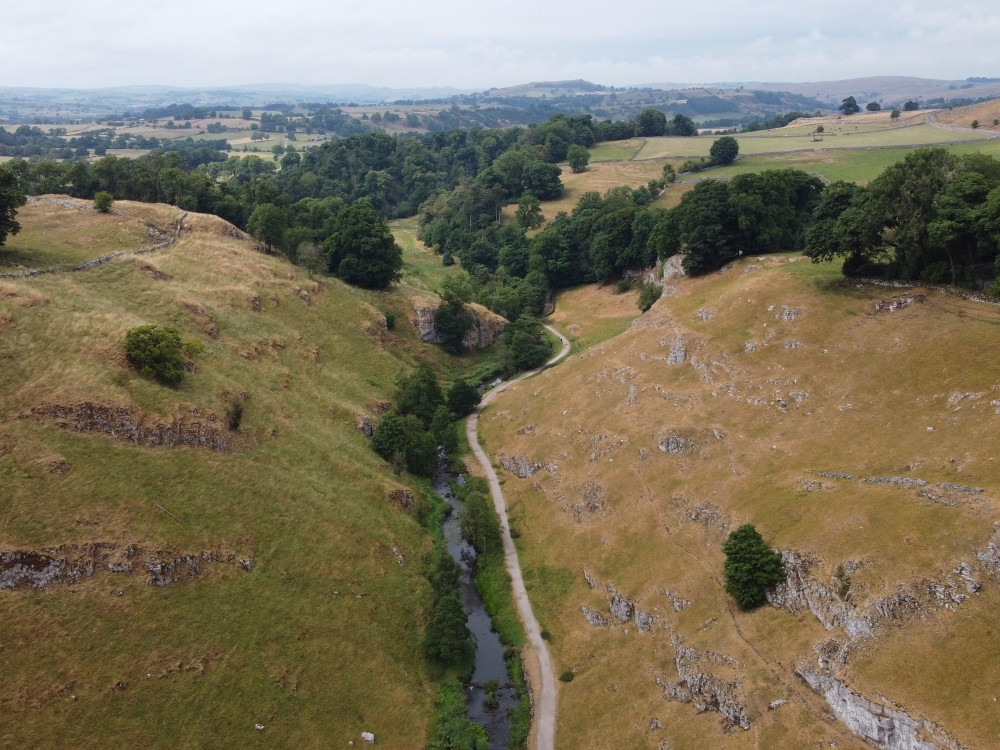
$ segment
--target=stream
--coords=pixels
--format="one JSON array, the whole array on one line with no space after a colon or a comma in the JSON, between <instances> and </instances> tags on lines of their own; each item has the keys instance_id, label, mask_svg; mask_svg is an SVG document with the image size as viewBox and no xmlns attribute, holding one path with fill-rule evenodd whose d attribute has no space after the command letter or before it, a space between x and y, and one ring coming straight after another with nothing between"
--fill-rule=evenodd
<instances>
[{"instance_id":1,"label":"stream","mask_svg":"<svg viewBox=\"0 0 1000 750\"><path fill-rule=\"evenodd\" d=\"M460 520L462 504L451 492L448 480L455 479L458 484L464 484L464 478L439 471L434 478L433 490L448 503L452 510L442 525L447 551L460 567L460 597L468 617L467 626L472 633L476 644L475 664L471 683L466 689L469 719L485 728L489 738L489 750L507 750L510 738L510 711L518 705L516 690L509 677L504 659L505 648L491 628L491 620L485 609L484 603L475 585L476 563L476 551L461 535ZM500 687L495 694L497 705L491 708L487 704L487 696L482 684L490 680L496 680Z\"/></svg>"}]
</instances>

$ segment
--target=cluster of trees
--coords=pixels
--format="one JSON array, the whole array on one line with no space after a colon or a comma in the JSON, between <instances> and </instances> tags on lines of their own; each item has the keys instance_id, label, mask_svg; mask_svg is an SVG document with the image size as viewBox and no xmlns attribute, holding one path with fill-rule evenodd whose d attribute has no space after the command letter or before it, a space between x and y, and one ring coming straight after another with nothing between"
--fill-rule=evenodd
<instances>
[{"instance_id":1,"label":"cluster of trees","mask_svg":"<svg viewBox=\"0 0 1000 750\"><path fill-rule=\"evenodd\" d=\"M806 235L805 253L817 261L844 256L844 275L914 280L975 286L979 280L993 278L993 267L1000 244L1000 161L984 154L955 155L942 147L916 149L864 187L839 181L826 189L816 207L814 220Z\"/></svg>"},{"instance_id":2,"label":"cluster of trees","mask_svg":"<svg viewBox=\"0 0 1000 750\"><path fill-rule=\"evenodd\" d=\"M373 435L372 446L376 453L392 464L397 473L405 469L418 476L431 476L436 464L439 445L447 453L453 452L456 442L453 420L467 415L478 405L480 398L479 390L462 380L456 381L445 396L432 370L425 364L419 364L411 374L400 373L397 377L392 410L383 416Z\"/></svg>"},{"instance_id":3,"label":"cluster of trees","mask_svg":"<svg viewBox=\"0 0 1000 750\"><path fill-rule=\"evenodd\" d=\"M660 258L683 252L682 264L687 274L698 275L717 269L744 254L755 254L803 249L814 210L823 194L823 184L818 178L801 171L785 169L738 175L728 182L709 180L700 183L683 197L680 204L663 215L655 227L651 244Z\"/></svg>"}]
</instances>

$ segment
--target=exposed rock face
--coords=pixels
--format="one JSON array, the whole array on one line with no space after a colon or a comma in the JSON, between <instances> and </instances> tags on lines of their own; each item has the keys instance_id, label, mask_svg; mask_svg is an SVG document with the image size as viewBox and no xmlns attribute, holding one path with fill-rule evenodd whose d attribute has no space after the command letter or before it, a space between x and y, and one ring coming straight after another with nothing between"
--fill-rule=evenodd
<instances>
[{"instance_id":1,"label":"exposed rock face","mask_svg":"<svg viewBox=\"0 0 1000 750\"><path fill-rule=\"evenodd\" d=\"M138 576L148 574L147 583L160 588L180 579L196 577L201 571L203 565L212 563L239 564L244 571L251 571L252 556L238 557L236 553L211 550L198 553L185 553L167 550L145 550L133 544L125 546L112 543L93 543L81 545L68 545L36 551L12 551L0 552L0 589L44 588L58 584L66 584L90 577L103 570L120 575Z\"/></svg>"},{"instance_id":2,"label":"exposed rock face","mask_svg":"<svg viewBox=\"0 0 1000 750\"><path fill-rule=\"evenodd\" d=\"M910 716L906 713L866 699L848 688L843 682L806 667L800 667L796 672L814 691L823 694L838 719L857 735L877 747L887 750L963 750L957 741L931 722Z\"/></svg>"},{"instance_id":3,"label":"exposed rock face","mask_svg":"<svg viewBox=\"0 0 1000 750\"><path fill-rule=\"evenodd\" d=\"M509 457L505 456L501 456L499 460L502 467L506 469L522 479L531 477L535 473L542 468L542 464L535 462L531 462L524 458L519 456Z\"/></svg>"},{"instance_id":4,"label":"exposed rock face","mask_svg":"<svg viewBox=\"0 0 1000 750\"><path fill-rule=\"evenodd\" d=\"M463 338L463 346L467 349L486 349L495 343L509 321L484 307L475 303L468 303L464 306L473 314L473 324ZM441 339L435 327L436 306L419 305L415 304L410 322L418 332L421 340L426 343L440 343Z\"/></svg>"},{"instance_id":5,"label":"exposed rock face","mask_svg":"<svg viewBox=\"0 0 1000 750\"><path fill-rule=\"evenodd\" d=\"M711 710L718 711L726 721L745 730L750 730L750 722L743 707L738 701L736 695L737 681L726 681L704 671L705 662L714 661L721 662L730 667L738 666L734 660L723 655L709 652L700 652L683 644L679 638L675 636L671 639L675 650L675 665L681 681L681 685L671 685L662 680L656 680L664 689L666 697L693 703L700 712Z\"/></svg>"},{"instance_id":6,"label":"exposed rock face","mask_svg":"<svg viewBox=\"0 0 1000 750\"><path fill-rule=\"evenodd\" d=\"M127 407L82 402L74 405L44 405L32 408L30 417L51 419L60 427L77 432L97 431L133 444L143 446L180 446L209 448L218 451L228 451L231 447L231 433L226 429L224 421L213 414L204 415L194 408L169 423L149 423L144 415L135 413Z\"/></svg>"}]
</instances>

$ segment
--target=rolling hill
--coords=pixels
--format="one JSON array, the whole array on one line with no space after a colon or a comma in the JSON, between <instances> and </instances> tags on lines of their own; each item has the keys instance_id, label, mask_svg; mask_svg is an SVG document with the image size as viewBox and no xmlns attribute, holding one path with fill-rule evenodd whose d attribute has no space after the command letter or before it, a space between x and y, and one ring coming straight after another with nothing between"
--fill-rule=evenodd
<instances>
[{"instance_id":1,"label":"rolling hill","mask_svg":"<svg viewBox=\"0 0 1000 750\"><path fill-rule=\"evenodd\" d=\"M480 418L480 430L495 462L518 470L501 470L531 597L542 626L550 631L557 672L572 672L559 697L557 747L738 748L867 747L846 723L872 739L931 743L879 747L994 747L999 742L996 612L1000 599L1000 559L997 555L1000 487L994 436L1000 416L1000 367L985 352L1000 330L1000 308L927 289L882 287L842 281L837 268L786 255L748 259L699 280L667 276L665 296L623 333L607 339L620 297L593 289L564 293L557 302L556 324L582 344L565 363L519 385ZM782 555L790 577L761 609L741 612L723 590L722 545L731 530L750 522Z\"/></svg>"},{"instance_id":2,"label":"rolling hill","mask_svg":"<svg viewBox=\"0 0 1000 750\"><path fill-rule=\"evenodd\" d=\"M333 279L312 279L280 258L263 255L231 225L210 215L186 214L171 206L117 202L111 214L96 214L82 201L48 196L25 205L19 217L25 229L0 255L4 273L39 267L74 267L111 249L122 253L88 269L0 279L0 583L1 745L184 747L220 740L243 747L344 747L370 730L384 747L409 748L428 731L434 692L419 646L431 594L423 573L430 540L416 517L421 495L403 484L370 449L357 423L383 409L397 371L424 357L440 366L437 350L418 341L395 294L360 293ZM143 324L173 325L189 343L188 377L174 389L140 376L127 363L122 345L126 329ZM382 311L396 306L402 325L390 332ZM229 429L235 404L243 414L238 430Z\"/></svg>"}]
</instances>

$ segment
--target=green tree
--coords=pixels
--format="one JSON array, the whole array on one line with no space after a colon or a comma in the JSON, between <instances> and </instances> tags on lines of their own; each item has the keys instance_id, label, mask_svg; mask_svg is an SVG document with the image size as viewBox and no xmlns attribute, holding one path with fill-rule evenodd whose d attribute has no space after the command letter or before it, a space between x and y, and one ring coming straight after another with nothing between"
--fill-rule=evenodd
<instances>
[{"instance_id":1,"label":"green tree","mask_svg":"<svg viewBox=\"0 0 1000 750\"><path fill-rule=\"evenodd\" d=\"M114 196L110 193L106 191L98 191L94 197L93 208L97 211L103 213L107 213L110 211L114 201Z\"/></svg>"},{"instance_id":2,"label":"green tree","mask_svg":"<svg viewBox=\"0 0 1000 750\"><path fill-rule=\"evenodd\" d=\"M4 244L8 236L16 235L20 230L20 224L16 219L17 209L24 205L27 197L19 190L17 176L14 170L5 164L0 164L0 247Z\"/></svg>"},{"instance_id":3,"label":"green tree","mask_svg":"<svg viewBox=\"0 0 1000 750\"><path fill-rule=\"evenodd\" d=\"M349 284L374 289L386 289L401 277L402 253L385 221L373 208L367 199L361 198L352 205L340 211L334 224L333 233L322 243L328 255L330 271Z\"/></svg>"},{"instance_id":4,"label":"green tree","mask_svg":"<svg viewBox=\"0 0 1000 750\"><path fill-rule=\"evenodd\" d=\"M471 671L474 655L473 637L467 626L467 616L458 595L454 592L440 596L435 604L430 621L427 626L423 643L425 655L432 661L446 667L454 667L464 672Z\"/></svg>"},{"instance_id":5,"label":"green tree","mask_svg":"<svg viewBox=\"0 0 1000 750\"><path fill-rule=\"evenodd\" d=\"M890 114L890 119L894 121L900 118L901 114L900 110L898 108L894 108Z\"/></svg>"},{"instance_id":6,"label":"green tree","mask_svg":"<svg viewBox=\"0 0 1000 750\"><path fill-rule=\"evenodd\" d=\"M444 350L455 355L462 354L464 350L463 338L474 323L474 318L472 314L459 299L453 298L442 303L437 309L435 315L435 328L441 340L441 345Z\"/></svg>"},{"instance_id":7,"label":"green tree","mask_svg":"<svg viewBox=\"0 0 1000 750\"><path fill-rule=\"evenodd\" d=\"M666 130L666 116L662 111L652 108L645 108L636 118L636 134L645 137L653 137L665 135Z\"/></svg>"},{"instance_id":8,"label":"green tree","mask_svg":"<svg viewBox=\"0 0 1000 750\"><path fill-rule=\"evenodd\" d=\"M482 395L478 389L464 380L457 380L448 391L447 400L447 406L450 412L460 417L470 414L481 401Z\"/></svg>"},{"instance_id":9,"label":"green tree","mask_svg":"<svg viewBox=\"0 0 1000 750\"><path fill-rule=\"evenodd\" d=\"M919 110L919 103L913 100L909 100L904 103L903 110L906 111L915 111Z\"/></svg>"},{"instance_id":10,"label":"green tree","mask_svg":"<svg viewBox=\"0 0 1000 750\"><path fill-rule=\"evenodd\" d=\"M861 111L860 107L857 102L854 96L850 96L842 100L842 101L838 108L844 115L852 115Z\"/></svg>"},{"instance_id":11,"label":"green tree","mask_svg":"<svg viewBox=\"0 0 1000 750\"><path fill-rule=\"evenodd\" d=\"M402 373L396 376L396 388L394 400L397 412L401 414L410 414L418 417L425 427L429 426L433 417L436 408L444 402L444 397L434 373L426 363L420 363L409 376Z\"/></svg>"},{"instance_id":12,"label":"green tree","mask_svg":"<svg viewBox=\"0 0 1000 750\"><path fill-rule=\"evenodd\" d=\"M264 203L256 207L250 216L247 225L247 230L258 242L264 246L266 252L270 253L274 245L281 241L285 231L287 222L285 212L278 206L272 203Z\"/></svg>"},{"instance_id":13,"label":"green tree","mask_svg":"<svg viewBox=\"0 0 1000 750\"><path fill-rule=\"evenodd\" d=\"M870 101L866 106L866 110L872 112L876 112L881 111L881 105L876 101Z\"/></svg>"},{"instance_id":14,"label":"green tree","mask_svg":"<svg viewBox=\"0 0 1000 750\"><path fill-rule=\"evenodd\" d=\"M671 135L688 137L698 135L698 131L697 126L693 119L688 116L681 113L675 114L667 128L666 134Z\"/></svg>"},{"instance_id":15,"label":"green tree","mask_svg":"<svg viewBox=\"0 0 1000 750\"><path fill-rule=\"evenodd\" d=\"M748 610L765 602L767 589L785 580L786 575L782 565L780 555L768 546L758 531L751 524L745 524L730 533L722 548L726 556L723 568L726 592L733 597L741 608Z\"/></svg>"},{"instance_id":16,"label":"green tree","mask_svg":"<svg viewBox=\"0 0 1000 750\"><path fill-rule=\"evenodd\" d=\"M154 378L168 385L177 385L184 379L185 371L183 356L183 344L176 328L151 325L144 325L128 330L125 339L126 356L142 375Z\"/></svg>"},{"instance_id":17,"label":"green tree","mask_svg":"<svg viewBox=\"0 0 1000 750\"><path fill-rule=\"evenodd\" d=\"M574 144L569 148L567 156L568 163L574 173L581 173L586 171L589 163L590 153L584 146L578 144Z\"/></svg>"},{"instance_id":18,"label":"green tree","mask_svg":"<svg viewBox=\"0 0 1000 750\"><path fill-rule=\"evenodd\" d=\"M539 199L530 193L525 192L518 201L518 206L515 216L518 226L526 230L537 228L544 223L544 218L542 214Z\"/></svg>"},{"instance_id":19,"label":"green tree","mask_svg":"<svg viewBox=\"0 0 1000 750\"><path fill-rule=\"evenodd\" d=\"M731 136L724 136L714 141L710 149L710 156L713 164L723 166L731 164L737 157L739 150L739 145L737 140Z\"/></svg>"}]
</instances>

